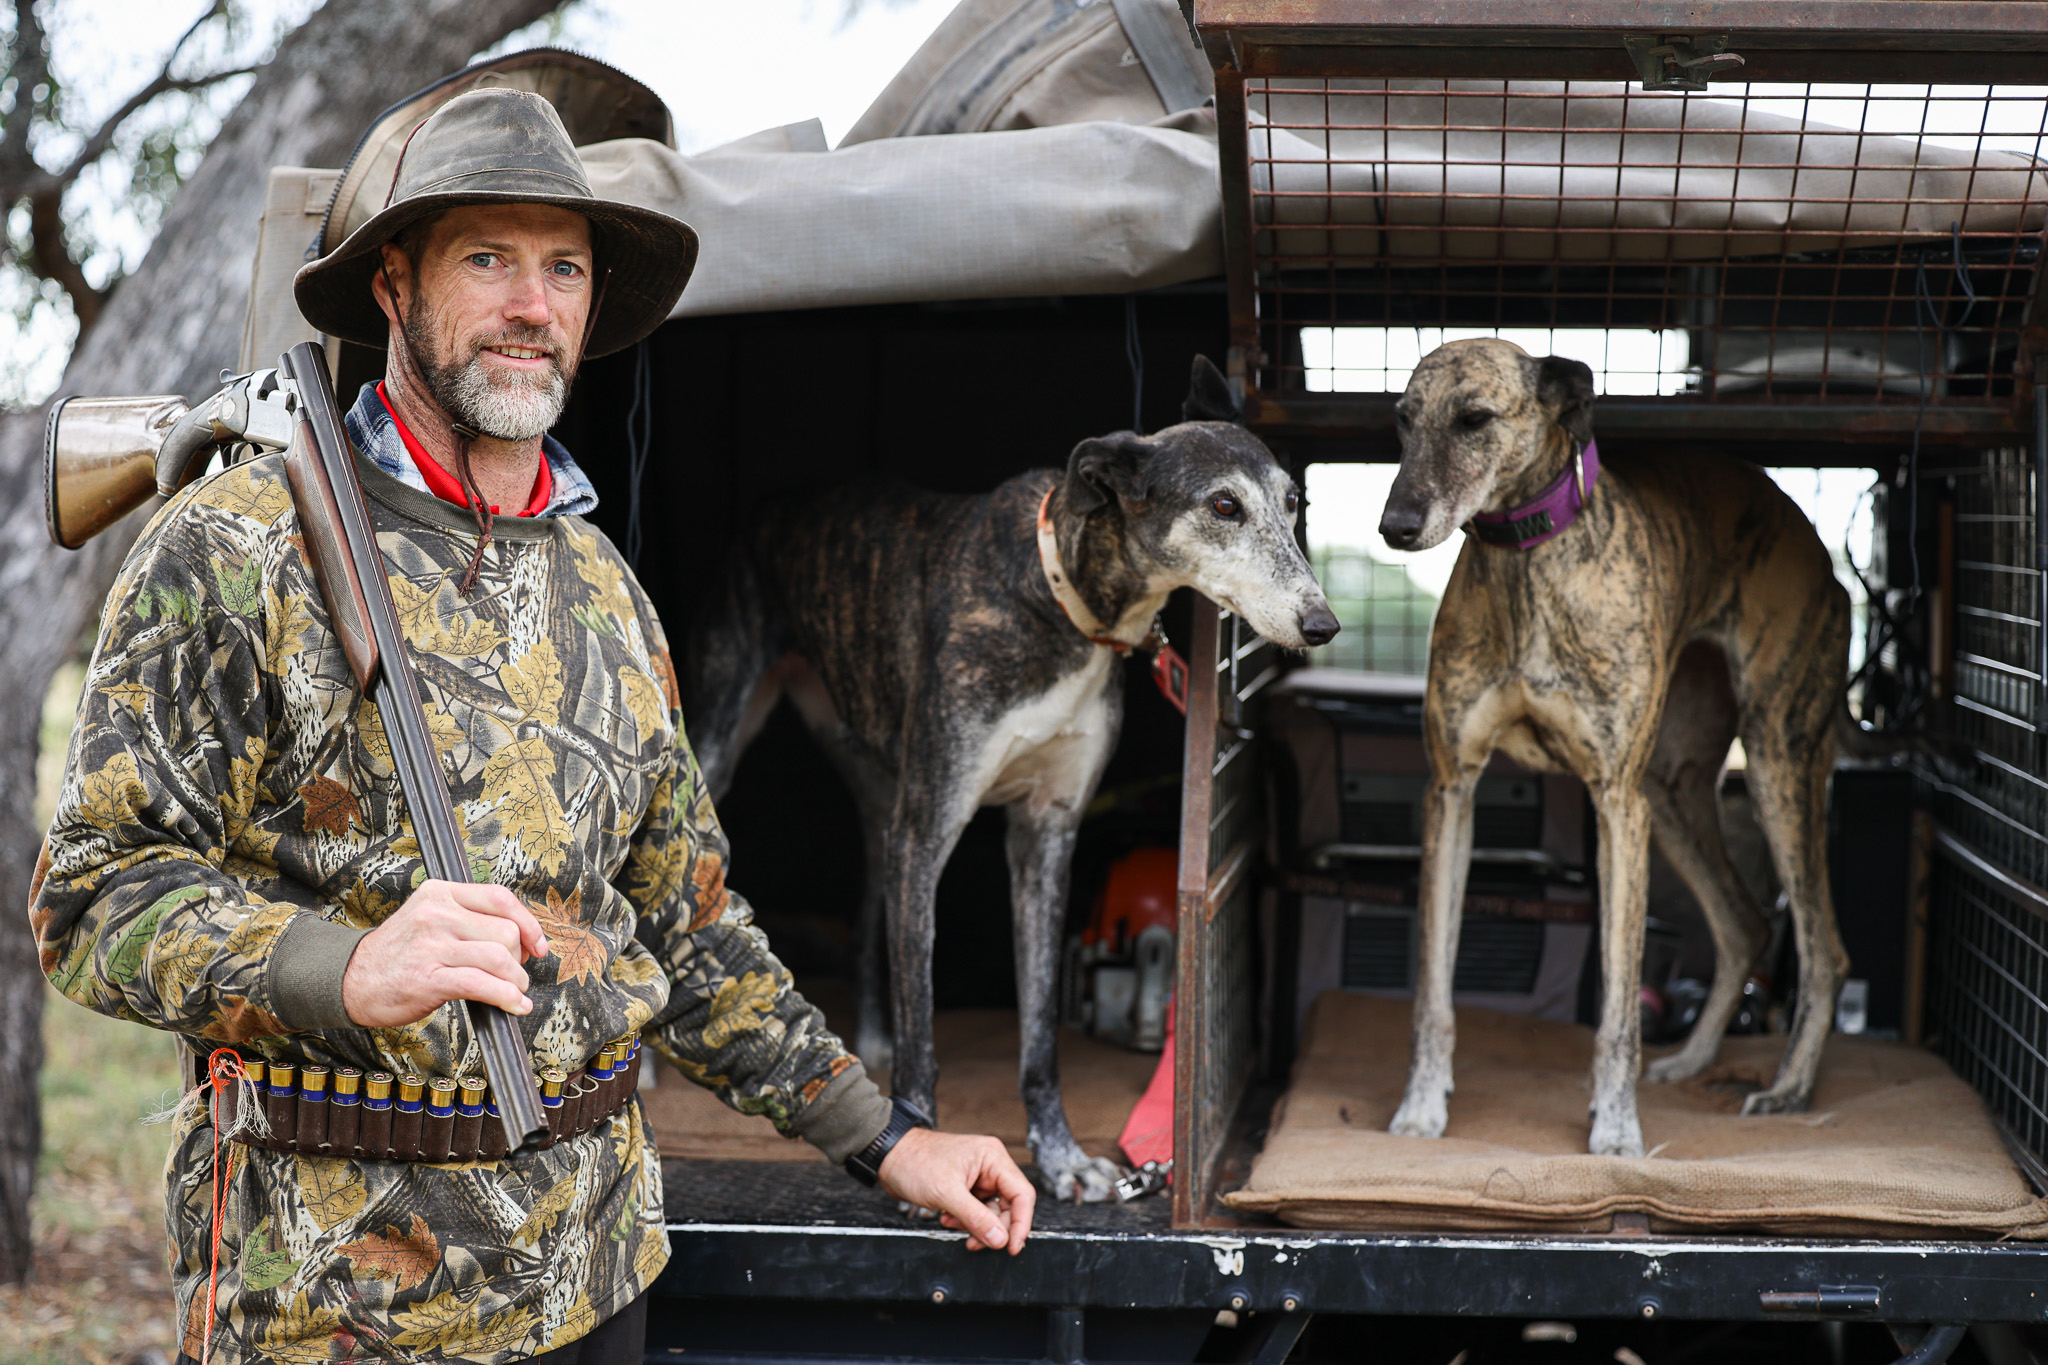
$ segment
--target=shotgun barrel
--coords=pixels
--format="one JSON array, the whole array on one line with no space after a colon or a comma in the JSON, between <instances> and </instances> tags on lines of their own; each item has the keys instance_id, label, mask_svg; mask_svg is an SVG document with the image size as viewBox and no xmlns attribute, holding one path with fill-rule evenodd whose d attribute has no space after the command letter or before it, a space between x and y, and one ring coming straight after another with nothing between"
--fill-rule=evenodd
<instances>
[{"instance_id":1,"label":"shotgun barrel","mask_svg":"<svg viewBox=\"0 0 2048 1365\"><path fill-rule=\"evenodd\" d=\"M395 605L321 346L308 342L295 345L280 359L279 372L293 384L298 398L299 433L286 455L286 472L299 513L307 554L352 671L381 716L429 877L452 882L475 881L417 691ZM507 1150L518 1150L549 1132L517 1022L494 1006L466 1000L469 1019L480 1044L489 1083L504 1126Z\"/></svg>"}]
</instances>

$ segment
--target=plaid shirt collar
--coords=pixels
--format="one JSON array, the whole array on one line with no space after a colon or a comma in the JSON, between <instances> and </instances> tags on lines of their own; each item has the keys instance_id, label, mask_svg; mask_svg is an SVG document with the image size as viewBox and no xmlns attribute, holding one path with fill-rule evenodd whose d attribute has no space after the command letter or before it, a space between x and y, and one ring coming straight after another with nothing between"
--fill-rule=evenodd
<instances>
[{"instance_id":1,"label":"plaid shirt collar","mask_svg":"<svg viewBox=\"0 0 2048 1365\"><path fill-rule=\"evenodd\" d=\"M370 461L408 486L426 492L430 490L372 383L362 386L357 401L344 417L349 437ZM589 513L599 501L589 479L561 444L550 435L542 437L542 446L552 481L552 499L539 515L545 517Z\"/></svg>"}]
</instances>

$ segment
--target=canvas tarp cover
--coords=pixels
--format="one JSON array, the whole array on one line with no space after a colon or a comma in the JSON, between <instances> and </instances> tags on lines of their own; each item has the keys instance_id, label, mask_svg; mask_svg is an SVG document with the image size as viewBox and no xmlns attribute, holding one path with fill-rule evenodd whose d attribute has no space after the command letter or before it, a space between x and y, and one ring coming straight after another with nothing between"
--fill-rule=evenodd
<instances>
[{"instance_id":1,"label":"canvas tarp cover","mask_svg":"<svg viewBox=\"0 0 2048 1365\"><path fill-rule=\"evenodd\" d=\"M1106 0L963 0L836 150L780 129L691 157L641 138L584 147L598 191L681 216L701 234L701 264L675 310L681 316L862 304L1133 291L1221 274L1221 201L1213 110L1167 111ZM1312 265L1448 255L1481 259L1708 258L1947 234L1952 220L1971 232L2039 231L2048 183L2027 158L1846 133L1705 97L1651 96L1622 85L1526 83L1396 82L1372 92L1333 81L1333 97L1273 95L1252 135L1254 211L1267 226L1259 253ZM315 172L281 169L289 211L266 217L256 312L284 286L308 237L298 204ZM254 355L299 338L264 322L250 342ZM356 202L341 230L353 230L377 205Z\"/></svg>"},{"instance_id":2,"label":"canvas tarp cover","mask_svg":"<svg viewBox=\"0 0 2048 1365\"><path fill-rule=\"evenodd\" d=\"M1503 1230L1608 1231L1615 1213L1646 1213L1652 1230L1908 1236L2048 1238L2048 1208L2015 1167L1979 1097L1932 1053L1902 1044L1838 1035L1828 1040L1809 1112L1743 1118L1740 1095L1770 1080L1783 1049L1782 1035L1728 1038L1717 1067L1695 1082L1637 1087L1647 1157L1634 1159L1586 1154L1592 1034L1584 1027L1478 1010L1459 1009L1449 1128L1441 1139L1395 1137L1386 1131L1406 1084L1411 1003L1331 991L1319 998L1289 1088L1245 1187L1224 1197L1229 1206L1306 1227L1384 1230Z\"/></svg>"}]
</instances>

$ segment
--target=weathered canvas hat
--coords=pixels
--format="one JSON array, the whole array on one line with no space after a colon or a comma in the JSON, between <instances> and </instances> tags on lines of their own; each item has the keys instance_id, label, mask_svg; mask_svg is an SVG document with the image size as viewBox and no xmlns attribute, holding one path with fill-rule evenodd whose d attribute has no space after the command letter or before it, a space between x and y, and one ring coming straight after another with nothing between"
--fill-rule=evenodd
<instances>
[{"instance_id":1,"label":"weathered canvas hat","mask_svg":"<svg viewBox=\"0 0 2048 1365\"><path fill-rule=\"evenodd\" d=\"M450 98L412 132L400 157L382 208L328 253L298 270L293 287L300 312L326 335L380 348L387 339L387 322L371 294L371 282L381 263L380 247L415 222L454 206L481 204L536 203L568 208L591 221L598 268L609 273L586 353L595 357L625 348L650 333L668 316L689 278L697 256L698 238L687 224L662 212L595 197L582 163L553 105L539 94L502 86L485 86Z\"/></svg>"}]
</instances>

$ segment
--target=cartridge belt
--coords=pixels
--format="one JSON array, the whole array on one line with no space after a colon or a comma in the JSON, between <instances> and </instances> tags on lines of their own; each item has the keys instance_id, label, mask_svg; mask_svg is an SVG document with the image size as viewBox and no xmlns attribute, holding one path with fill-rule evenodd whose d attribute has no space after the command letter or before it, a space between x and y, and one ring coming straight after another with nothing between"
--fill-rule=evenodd
<instances>
[{"instance_id":1,"label":"cartridge belt","mask_svg":"<svg viewBox=\"0 0 2048 1365\"><path fill-rule=\"evenodd\" d=\"M436 1162L494 1161L506 1155L504 1130L485 1078L426 1079L346 1068L301 1067L242 1056L242 1066L264 1106L269 1135L238 1134L238 1140L256 1148L312 1156ZM585 1132L618 1113L637 1090L641 1048L638 1037L611 1042L585 1066L569 1073L550 1068L535 1077L550 1133L534 1146L543 1148ZM222 1127L232 1130L234 1107L244 1100L240 1087L230 1086L223 1094ZM196 1058L195 1075L204 1083L205 1058Z\"/></svg>"}]
</instances>

